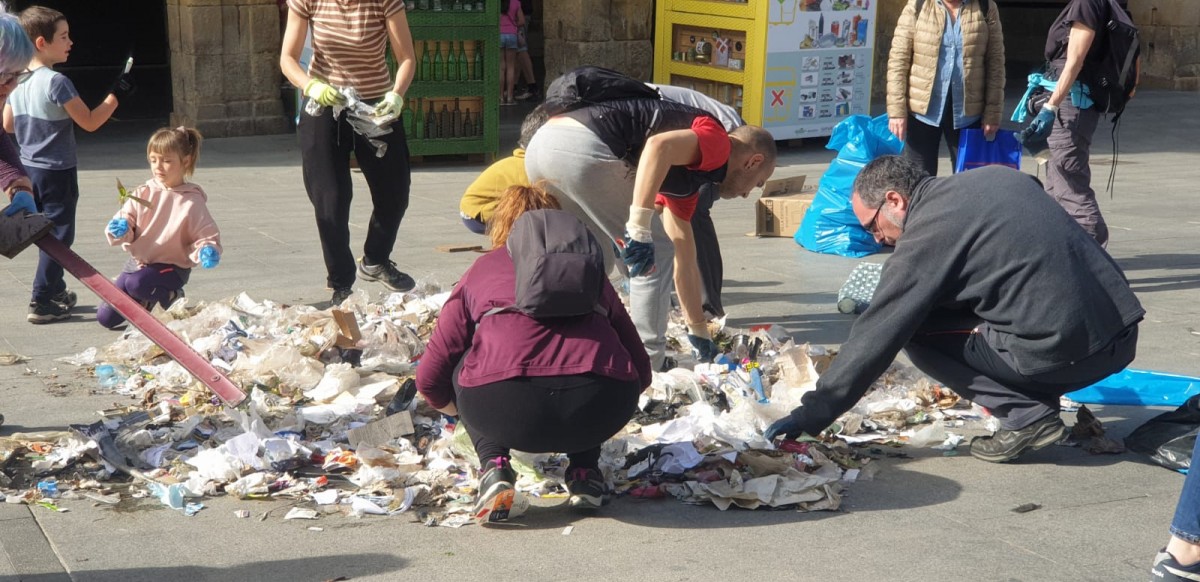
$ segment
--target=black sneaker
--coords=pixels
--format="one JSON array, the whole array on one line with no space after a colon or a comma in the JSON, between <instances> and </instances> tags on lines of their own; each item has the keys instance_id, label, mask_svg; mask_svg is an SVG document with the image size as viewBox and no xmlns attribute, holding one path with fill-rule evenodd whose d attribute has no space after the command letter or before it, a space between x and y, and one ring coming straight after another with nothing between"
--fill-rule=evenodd
<instances>
[{"instance_id":1,"label":"black sneaker","mask_svg":"<svg viewBox=\"0 0 1200 582\"><path fill-rule=\"evenodd\" d=\"M408 275L396 269L394 262L390 261L377 265L370 265L365 263L365 259L359 259L358 264L358 274L364 281L379 282L389 289L396 292L406 292L412 290L415 286L415 281Z\"/></svg>"},{"instance_id":2,"label":"black sneaker","mask_svg":"<svg viewBox=\"0 0 1200 582\"><path fill-rule=\"evenodd\" d=\"M976 438L971 441L970 450L972 455L984 461L1000 463L1014 460L1027 449L1037 450L1059 441L1067 432L1058 414L1052 414L1028 426L1017 430L1000 430L989 436Z\"/></svg>"},{"instance_id":3,"label":"black sneaker","mask_svg":"<svg viewBox=\"0 0 1200 582\"><path fill-rule=\"evenodd\" d=\"M1151 582L1200 581L1200 563L1187 566L1180 565L1172 555L1164 547L1155 557L1151 571Z\"/></svg>"},{"instance_id":4,"label":"black sneaker","mask_svg":"<svg viewBox=\"0 0 1200 582\"><path fill-rule=\"evenodd\" d=\"M664 373L676 368L678 365L677 361L673 358L669 356L665 356L662 364L660 367L659 371Z\"/></svg>"},{"instance_id":5,"label":"black sneaker","mask_svg":"<svg viewBox=\"0 0 1200 582\"><path fill-rule=\"evenodd\" d=\"M77 303L77 295L72 291L64 289L63 291L51 297L50 301L58 304L68 311L72 309Z\"/></svg>"},{"instance_id":6,"label":"black sneaker","mask_svg":"<svg viewBox=\"0 0 1200 582\"><path fill-rule=\"evenodd\" d=\"M514 486L517 476L515 471L511 466L507 457L497 457L486 462L483 467L483 474L480 480L478 491L479 495L473 511L476 520L490 522L502 521L508 518L512 505L515 493Z\"/></svg>"},{"instance_id":7,"label":"black sneaker","mask_svg":"<svg viewBox=\"0 0 1200 582\"><path fill-rule=\"evenodd\" d=\"M347 287L345 288L340 288L334 289L330 302L330 307L336 307L341 305L345 300L351 296L353 292L352 288Z\"/></svg>"},{"instance_id":8,"label":"black sneaker","mask_svg":"<svg viewBox=\"0 0 1200 582\"><path fill-rule=\"evenodd\" d=\"M43 302L33 302L29 304L29 311L27 317L27 321L34 324L44 324L67 319L70 317L70 312L61 305L52 301L45 301Z\"/></svg>"},{"instance_id":9,"label":"black sneaker","mask_svg":"<svg viewBox=\"0 0 1200 582\"><path fill-rule=\"evenodd\" d=\"M570 508L591 510L600 509L607 501L607 490L603 476L599 470L594 468L586 469L572 469L568 471L567 486L570 496L568 502Z\"/></svg>"}]
</instances>

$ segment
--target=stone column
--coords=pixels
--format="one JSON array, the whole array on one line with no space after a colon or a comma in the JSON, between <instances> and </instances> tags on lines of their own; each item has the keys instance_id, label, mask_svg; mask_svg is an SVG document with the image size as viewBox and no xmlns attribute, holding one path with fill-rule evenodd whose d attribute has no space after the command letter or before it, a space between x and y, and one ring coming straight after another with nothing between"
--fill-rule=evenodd
<instances>
[{"instance_id":1,"label":"stone column","mask_svg":"<svg viewBox=\"0 0 1200 582\"><path fill-rule=\"evenodd\" d=\"M543 14L545 41L545 64L547 80L551 80L570 69L586 64L604 66L646 81L651 80L653 69L653 26L654 3L647 0L543 0Z\"/></svg>"},{"instance_id":2,"label":"stone column","mask_svg":"<svg viewBox=\"0 0 1200 582\"><path fill-rule=\"evenodd\" d=\"M275 0L166 0L173 100L172 125L196 126L206 137L224 137L281 133L288 131L279 90L282 77L278 64L280 40L278 7Z\"/></svg>"}]
</instances>

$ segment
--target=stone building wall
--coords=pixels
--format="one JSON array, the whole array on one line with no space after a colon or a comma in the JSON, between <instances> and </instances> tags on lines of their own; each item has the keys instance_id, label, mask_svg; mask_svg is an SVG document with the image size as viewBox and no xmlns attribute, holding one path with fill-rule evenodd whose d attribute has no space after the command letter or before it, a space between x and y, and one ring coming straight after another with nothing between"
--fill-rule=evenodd
<instances>
[{"instance_id":1,"label":"stone building wall","mask_svg":"<svg viewBox=\"0 0 1200 582\"><path fill-rule=\"evenodd\" d=\"M650 0L542 0L542 6L546 79L552 79L572 68L585 64L605 66L643 80L650 80L653 72L653 32L654 2Z\"/></svg>"},{"instance_id":2,"label":"stone building wall","mask_svg":"<svg viewBox=\"0 0 1200 582\"><path fill-rule=\"evenodd\" d=\"M278 64L280 47L279 12L275 0L166 0L172 76L173 111L170 124L195 126L207 137L225 137L287 132L288 124L284 116L279 89L282 77Z\"/></svg>"}]
</instances>

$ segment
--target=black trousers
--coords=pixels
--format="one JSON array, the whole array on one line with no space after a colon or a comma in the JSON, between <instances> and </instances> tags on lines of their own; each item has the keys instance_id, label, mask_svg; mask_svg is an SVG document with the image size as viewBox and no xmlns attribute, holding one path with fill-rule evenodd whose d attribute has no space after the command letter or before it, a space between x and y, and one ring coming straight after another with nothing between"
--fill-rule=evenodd
<instances>
[{"instance_id":1,"label":"black trousers","mask_svg":"<svg viewBox=\"0 0 1200 582\"><path fill-rule=\"evenodd\" d=\"M622 381L591 374L544 377L521 377L476 387L462 388L455 373L456 402L461 420L467 428L482 464L495 457L509 455L511 449L534 453L563 452L568 453L571 468L596 468L600 455L600 446L623 427L635 413L641 391L637 381Z\"/></svg>"},{"instance_id":2,"label":"black trousers","mask_svg":"<svg viewBox=\"0 0 1200 582\"><path fill-rule=\"evenodd\" d=\"M1002 429L1011 430L1023 428L1051 414L1057 414L1060 408L1059 396L1090 385L1124 368L1134 360L1138 333L1137 324L1129 326L1098 352L1063 368L1040 374L1027 376L1016 371L1003 354L997 351L985 341L982 321L972 315L943 310L935 311L905 347L906 354L918 369L962 396L988 409L1000 420Z\"/></svg>"},{"instance_id":3,"label":"black trousers","mask_svg":"<svg viewBox=\"0 0 1200 582\"><path fill-rule=\"evenodd\" d=\"M921 165L929 175L936 176L938 168L938 148L944 136L950 156L952 168L956 166L959 146L960 129L954 129L952 92L948 92L940 126L931 126L920 120L910 113L908 117L907 133L903 155ZM966 128L981 128L981 122L977 121Z\"/></svg>"},{"instance_id":4,"label":"black trousers","mask_svg":"<svg viewBox=\"0 0 1200 582\"><path fill-rule=\"evenodd\" d=\"M347 121L345 112L335 120L329 107L319 117L301 113L297 132L301 149L304 185L313 205L326 268L328 286L335 289L351 287L356 278L355 258L350 245L349 217L353 191L349 159L352 151L370 190L373 208L364 245L364 256L370 264L379 264L388 261L397 237L399 227L409 204L410 182L409 151L401 124L394 124L392 132L376 139L388 145L384 157L376 157L376 148L364 137L354 132Z\"/></svg>"}]
</instances>

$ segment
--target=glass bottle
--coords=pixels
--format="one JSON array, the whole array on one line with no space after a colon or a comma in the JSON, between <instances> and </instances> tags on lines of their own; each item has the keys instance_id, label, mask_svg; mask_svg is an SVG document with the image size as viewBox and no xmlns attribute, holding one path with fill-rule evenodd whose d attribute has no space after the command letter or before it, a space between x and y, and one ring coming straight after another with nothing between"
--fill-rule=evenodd
<instances>
[{"instance_id":1,"label":"glass bottle","mask_svg":"<svg viewBox=\"0 0 1200 582\"><path fill-rule=\"evenodd\" d=\"M470 80L469 69L469 65L465 51L463 41L459 41L458 53L457 57L458 65L458 80L462 81L466 81Z\"/></svg>"},{"instance_id":2,"label":"glass bottle","mask_svg":"<svg viewBox=\"0 0 1200 582\"><path fill-rule=\"evenodd\" d=\"M462 0L453 0L452 4L451 9L455 11L463 11L463 5Z\"/></svg>"},{"instance_id":3,"label":"glass bottle","mask_svg":"<svg viewBox=\"0 0 1200 582\"><path fill-rule=\"evenodd\" d=\"M431 101L428 106L428 110L424 122L425 120L425 139L437 139L438 135L438 128L436 120L436 115L433 108L434 107Z\"/></svg>"},{"instance_id":4,"label":"glass bottle","mask_svg":"<svg viewBox=\"0 0 1200 582\"><path fill-rule=\"evenodd\" d=\"M429 81L431 78L431 64L428 43L427 41L422 41L422 57L419 65L418 78L422 81Z\"/></svg>"},{"instance_id":5,"label":"glass bottle","mask_svg":"<svg viewBox=\"0 0 1200 582\"><path fill-rule=\"evenodd\" d=\"M451 113L451 131L452 137L463 137L463 133L460 133L462 125L462 114L460 108L460 99L456 97L454 100L454 107Z\"/></svg>"},{"instance_id":6,"label":"glass bottle","mask_svg":"<svg viewBox=\"0 0 1200 582\"><path fill-rule=\"evenodd\" d=\"M461 135L464 137L474 137L471 109L467 107L463 119L461 130Z\"/></svg>"},{"instance_id":7,"label":"glass bottle","mask_svg":"<svg viewBox=\"0 0 1200 582\"><path fill-rule=\"evenodd\" d=\"M483 12L485 9L483 0L478 0L475 4L475 10L481 12Z\"/></svg>"},{"instance_id":8,"label":"glass bottle","mask_svg":"<svg viewBox=\"0 0 1200 582\"><path fill-rule=\"evenodd\" d=\"M409 111L406 129L407 135L412 139L419 139L419 133L422 125L421 120L423 118L419 105L419 99L412 99L409 104Z\"/></svg>"},{"instance_id":9,"label":"glass bottle","mask_svg":"<svg viewBox=\"0 0 1200 582\"><path fill-rule=\"evenodd\" d=\"M476 137L483 136L482 115L482 111L478 111L475 116L475 122L474 133Z\"/></svg>"},{"instance_id":10,"label":"glass bottle","mask_svg":"<svg viewBox=\"0 0 1200 582\"><path fill-rule=\"evenodd\" d=\"M451 114L446 103L442 103L442 109L438 115L438 132L439 138L448 138L452 137L451 124Z\"/></svg>"},{"instance_id":11,"label":"glass bottle","mask_svg":"<svg viewBox=\"0 0 1200 582\"><path fill-rule=\"evenodd\" d=\"M454 50L453 43L452 41L448 47L447 56L445 63L445 70L444 79L448 81L455 81L459 80L458 75L458 62Z\"/></svg>"},{"instance_id":12,"label":"glass bottle","mask_svg":"<svg viewBox=\"0 0 1200 582\"><path fill-rule=\"evenodd\" d=\"M430 10L430 0L418 0L417 5L418 10Z\"/></svg>"},{"instance_id":13,"label":"glass bottle","mask_svg":"<svg viewBox=\"0 0 1200 582\"><path fill-rule=\"evenodd\" d=\"M483 56L482 52L483 43L478 41L475 44L474 66L473 77L476 80L483 80Z\"/></svg>"},{"instance_id":14,"label":"glass bottle","mask_svg":"<svg viewBox=\"0 0 1200 582\"><path fill-rule=\"evenodd\" d=\"M421 139L424 131L424 124L425 116L420 104L421 99L414 99L414 106L413 135L414 139Z\"/></svg>"},{"instance_id":15,"label":"glass bottle","mask_svg":"<svg viewBox=\"0 0 1200 582\"><path fill-rule=\"evenodd\" d=\"M434 42L434 55L432 63L432 81L443 81L444 66L440 48L440 42Z\"/></svg>"},{"instance_id":16,"label":"glass bottle","mask_svg":"<svg viewBox=\"0 0 1200 582\"><path fill-rule=\"evenodd\" d=\"M443 4L442 0L432 0L432 6L433 4L432 10L437 11L442 11L443 9L442 3Z\"/></svg>"}]
</instances>

